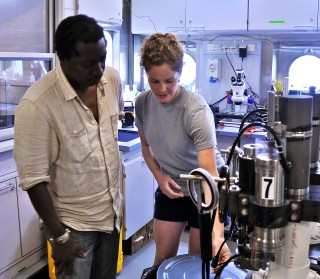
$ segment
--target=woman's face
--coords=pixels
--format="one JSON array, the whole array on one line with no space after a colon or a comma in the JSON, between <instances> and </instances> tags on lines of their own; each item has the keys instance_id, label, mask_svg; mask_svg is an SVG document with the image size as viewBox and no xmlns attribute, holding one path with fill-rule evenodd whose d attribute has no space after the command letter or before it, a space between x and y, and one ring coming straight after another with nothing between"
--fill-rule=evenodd
<instances>
[{"instance_id":1,"label":"woman's face","mask_svg":"<svg viewBox=\"0 0 320 279\"><path fill-rule=\"evenodd\" d=\"M164 64L160 66L152 66L147 74L148 76L148 81L151 89L153 93L160 103L168 103L177 97L180 91L180 87L178 83L179 82L180 74L172 70L170 64Z\"/></svg>"}]
</instances>

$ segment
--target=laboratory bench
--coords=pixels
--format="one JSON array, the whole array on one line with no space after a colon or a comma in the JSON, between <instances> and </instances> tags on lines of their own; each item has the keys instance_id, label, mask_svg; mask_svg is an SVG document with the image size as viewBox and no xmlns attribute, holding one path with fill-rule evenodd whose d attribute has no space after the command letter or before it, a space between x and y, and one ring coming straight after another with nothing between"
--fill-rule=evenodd
<instances>
[{"instance_id":1,"label":"laboratory bench","mask_svg":"<svg viewBox=\"0 0 320 279\"><path fill-rule=\"evenodd\" d=\"M118 140L119 150L123 152L129 152L134 151L140 148L141 146L141 144L137 128L120 128L118 131Z\"/></svg>"},{"instance_id":2,"label":"laboratory bench","mask_svg":"<svg viewBox=\"0 0 320 279\"><path fill-rule=\"evenodd\" d=\"M141 148L141 144L137 128L135 127L123 128L119 125L118 142L120 151L127 152L133 151L137 149ZM216 128L217 144L219 149L226 149L232 145L237 136L239 131L239 127L219 126ZM254 143L258 139L265 139L268 132L262 131L256 131L250 135L241 137L241 144Z\"/></svg>"},{"instance_id":3,"label":"laboratory bench","mask_svg":"<svg viewBox=\"0 0 320 279\"><path fill-rule=\"evenodd\" d=\"M226 149L231 146L234 142L239 132L239 127L221 126L216 127L217 145L219 150L224 149ZM249 135L244 135L240 138L241 146L245 144L251 143L255 143L257 139L261 139L262 140L266 138L267 132L261 131L256 131Z\"/></svg>"}]
</instances>

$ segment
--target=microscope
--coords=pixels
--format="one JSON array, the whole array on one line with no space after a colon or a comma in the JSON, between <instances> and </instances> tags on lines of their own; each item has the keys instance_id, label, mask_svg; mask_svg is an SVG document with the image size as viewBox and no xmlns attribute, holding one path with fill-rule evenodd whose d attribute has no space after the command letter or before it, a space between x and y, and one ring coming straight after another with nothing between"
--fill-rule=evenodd
<instances>
[{"instance_id":1,"label":"microscope","mask_svg":"<svg viewBox=\"0 0 320 279\"><path fill-rule=\"evenodd\" d=\"M228 103L233 103L234 105L234 112L237 114L244 114L246 113L248 108L248 104L252 104L254 101L253 97L247 95L246 85L244 77L244 71L242 70L235 70L235 72L236 76L232 76L231 79L231 93L228 97Z\"/></svg>"}]
</instances>

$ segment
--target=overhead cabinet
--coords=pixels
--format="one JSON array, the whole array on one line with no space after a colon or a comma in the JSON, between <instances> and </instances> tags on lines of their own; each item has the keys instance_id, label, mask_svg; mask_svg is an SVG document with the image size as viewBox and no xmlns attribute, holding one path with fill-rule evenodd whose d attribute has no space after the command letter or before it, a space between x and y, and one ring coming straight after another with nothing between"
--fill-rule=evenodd
<instances>
[{"instance_id":1,"label":"overhead cabinet","mask_svg":"<svg viewBox=\"0 0 320 279\"><path fill-rule=\"evenodd\" d=\"M317 24L318 18L317 14L318 8L318 0L280 0L282 1L272 0L267 1L263 0L255 0L253 1L249 1L249 23L248 25L249 31L265 31L263 30L280 31L313 32L317 31Z\"/></svg>"},{"instance_id":2,"label":"overhead cabinet","mask_svg":"<svg viewBox=\"0 0 320 279\"><path fill-rule=\"evenodd\" d=\"M150 34L156 32L171 32L178 35L191 34L202 34L198 32L206 34L216 32L239 32L237 33L258 32L288 33L295 32L317 32L319 23L318 10L319 0L280 0L272 0L268 1L262 0L230 0L218 1L196 0L174 0L176 1L164 0L147 1L141 0L132 0L131 12L132 34Z\"/></svg>"},{"instance_id":3,"label":"overhead cabinet","mask_svg":"<svg viewBox=\"0 0 320 279\"><path fill-rule=\"evenodd\" d=\"M197 0L186 1L186 32L201 31L245 31L247 28L247 0L227 0L219 1Z\"/></svg>"},{"instance_id":4,"label":"overhead cabinet","mask_svg":"<svg viewBox=\"0 0 320 279\"><path fill-rule=\"evenodd\" d=\"M243 31L247 29L247 10L248 0L230 0L218 1L196 0L177 0L173 1L167 0L146 1L142 0L132 0L131 16L132 24L132 34L149 34L157 32L169 32L178 34L218 31Z\"/></svg>"},{"instance_id":5,"label":"overhead cabinet","mask_svg":"<svg viewBox=\"0 0 320 279\"><path fill-rule=\"evenodd\" d=\"M122 23L122 0L94 0L96 1L88 0L76 0L78 8L78 14L85 14L94 18L101 23L103 23L107 26L120 26Z\"/></svg>"},{"instance_id":6,"label":"overhead cabinet","mask_svg":"<svg viewBox=\"0 0 320 279\"><path fill-rule=\"evenodd\" d=\"M149 34L157 32L166 32L183 33L185 28L185 17L184 8L185 0L174 0L176 1L164 0L160 1L160 0L149 1L141 0L131 0L131 8L132 34Z\"/></svg>"}]
</instances>

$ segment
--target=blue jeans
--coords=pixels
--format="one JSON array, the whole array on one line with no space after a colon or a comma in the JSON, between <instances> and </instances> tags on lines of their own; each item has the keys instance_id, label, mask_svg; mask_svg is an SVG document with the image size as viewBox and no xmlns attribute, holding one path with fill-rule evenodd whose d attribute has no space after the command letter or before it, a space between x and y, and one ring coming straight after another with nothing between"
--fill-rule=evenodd
<instances>
[{"instance_id":1,"label":"blue jeans","mask_svg":"<svg viewBox=\"0 0 320 279\"><path fill-rule=\"evenodd\" d=\"M84 258L76 256L73 265L73 275L70 277L63 274L58 275L56 279L114 279L116 276L118 256L119 246L119 233L116 228L112 233L108 233L93 231L88 232L76 231L70 228L71 236L78 244L83 251L88 255Z\"/></svg>"}]
</instances>

